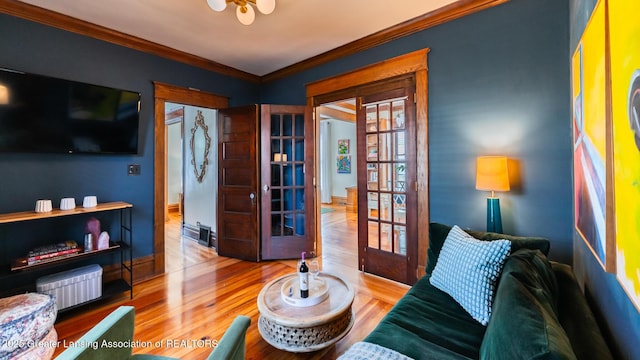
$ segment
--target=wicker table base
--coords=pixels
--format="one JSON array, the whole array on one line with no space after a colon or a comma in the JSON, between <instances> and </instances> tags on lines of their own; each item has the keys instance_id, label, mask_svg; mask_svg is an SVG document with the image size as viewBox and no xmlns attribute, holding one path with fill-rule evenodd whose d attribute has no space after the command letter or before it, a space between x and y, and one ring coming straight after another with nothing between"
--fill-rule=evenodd
<instances>
[{"instance_id":1,"label":"wicker table base","mask_svg":"<svg viewBox=\"0 0 640 360\"><path fill-rule=\"evenodd\" d=\"M355 320L351 306L354 298L354 293L350 285L335 275L323 274L319 276L329 284L329 296L323 301L315 305L307 307L297 307L286 303L281 297L281 285L298 274L290 274L270 282L263 288L258 297L258 306L260 313L258 325L259 332L266 341L273 346L280 349L293 352L308 352L320 350L333 344L346 335L352 327Z\"/></svg>"}]
</instances>

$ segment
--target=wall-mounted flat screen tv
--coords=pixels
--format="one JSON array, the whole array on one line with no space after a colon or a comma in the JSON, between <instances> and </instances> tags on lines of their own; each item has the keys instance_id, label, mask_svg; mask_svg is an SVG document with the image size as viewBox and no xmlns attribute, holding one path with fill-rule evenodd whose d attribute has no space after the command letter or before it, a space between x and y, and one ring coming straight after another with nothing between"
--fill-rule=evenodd
<instances>
[{"instance_id":1,"label":"wall-mounted flat screen tv","mask_svg":"<svg viewBox=\"0 0 640 360\"><path fill-rule=\"evenodd\" d=\"M129 154L138 154L140 94L136 92L8 70L0 68L0 152L29 153Z\"/></svg>"}]
</instances>

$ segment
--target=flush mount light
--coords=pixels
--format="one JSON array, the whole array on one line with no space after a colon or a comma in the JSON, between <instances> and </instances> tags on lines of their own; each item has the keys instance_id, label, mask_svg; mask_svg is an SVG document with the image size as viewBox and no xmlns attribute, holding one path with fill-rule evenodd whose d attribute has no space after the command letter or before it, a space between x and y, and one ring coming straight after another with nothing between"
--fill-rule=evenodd
<instances>
[{"instance_id":1,"label":"flush mount light","mask_svg":"<svg viewBox=\"0 0 640 360\"><path fill-rule=\"evenodd\" d=\"M275 8L275 0L207 0L209 7L213 10L219 12L224 11L229 3L233 3L237 5L236 11L236 15L241 24L248 25L252 24L255 18L255 12L252 6L256 6L261 13L267 15L272 13Z\"/></svg>"}]
</instances>

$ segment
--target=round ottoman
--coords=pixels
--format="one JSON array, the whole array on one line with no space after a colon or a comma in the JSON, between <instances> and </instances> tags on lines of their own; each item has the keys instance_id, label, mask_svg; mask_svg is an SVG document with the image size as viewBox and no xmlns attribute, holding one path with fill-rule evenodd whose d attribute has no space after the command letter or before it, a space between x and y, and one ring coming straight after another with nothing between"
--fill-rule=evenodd
<instances>
[{"instance_id":1,"label":"round ottoman","mask_svg":"<svg viewBox=\"0 0 640 360\"><path fill-rule=\"evenodd\" d=\"M54 346L57 339L53 326L57 315L57 309L54 297L48 294L28 293L0 299L0 359L11 358L20 358L21 354L35 348L40 347ZM56 338L53 342L47 341Z\"/></svg>"}]
</instances>

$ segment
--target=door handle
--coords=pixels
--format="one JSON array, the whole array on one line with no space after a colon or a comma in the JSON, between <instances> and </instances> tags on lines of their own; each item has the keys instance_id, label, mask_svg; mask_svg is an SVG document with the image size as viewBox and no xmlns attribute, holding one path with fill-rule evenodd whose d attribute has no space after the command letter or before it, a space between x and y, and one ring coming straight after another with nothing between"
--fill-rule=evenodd
<instances>
[{"instance_id":1,"label":"door handle","mask_svg":"<svg viewBox=\"0 0 640 360\"><path fill-rule=\"evenodd\" d=\"M252 205L255 205L256 201L255 200L256 196L255 193L252 192L249 196L250 200L251 198Z\"/></svg>"},{"instance_id":2,"label":"door handle","mask_svg":"<svg viewBox=\"0 0 640 360\"><path fill-rule=\"evenodd\" d=\"M269 186L266 184L264 184L263 188L265 195L269 190Z\"/></svg>"}]
</instances>

